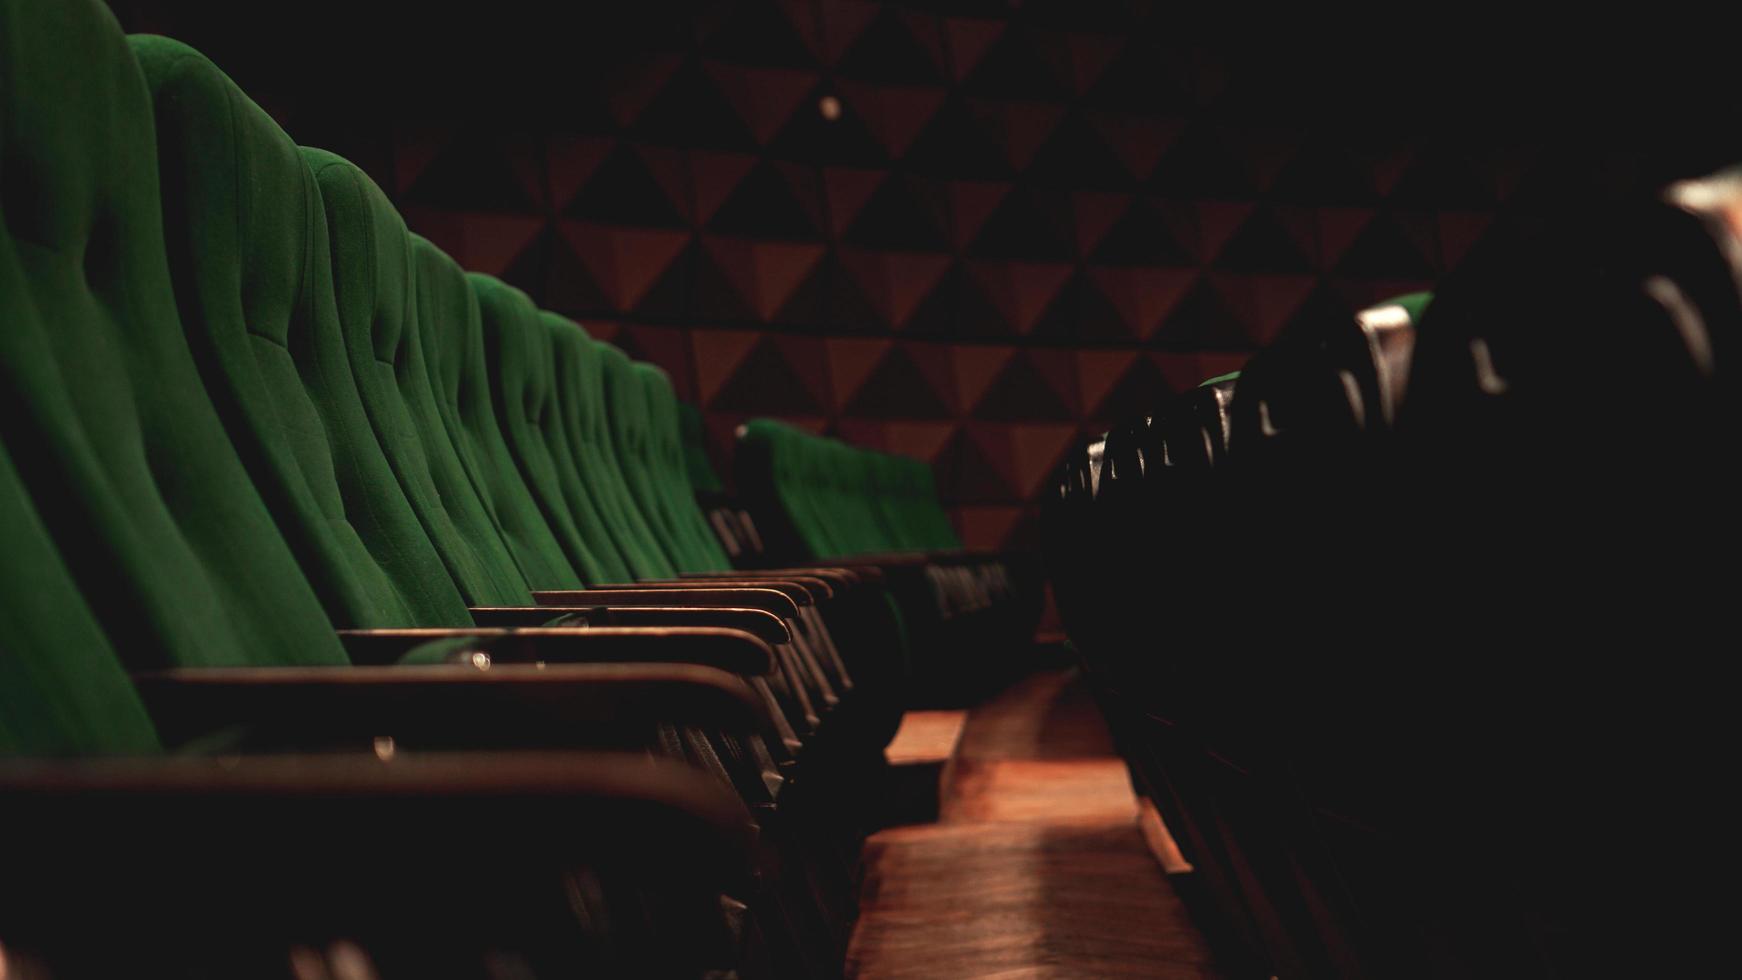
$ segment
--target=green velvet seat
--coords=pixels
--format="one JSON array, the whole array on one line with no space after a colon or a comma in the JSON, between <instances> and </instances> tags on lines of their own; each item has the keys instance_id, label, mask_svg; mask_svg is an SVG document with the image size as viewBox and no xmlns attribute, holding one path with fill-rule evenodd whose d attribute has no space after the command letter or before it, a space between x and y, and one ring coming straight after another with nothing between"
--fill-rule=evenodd
<instances>
[{"instance_id":1,"label":"green velvet seat","mask_svg":"<svg viewBox=\"0 0 1742 980\"><path fill-rule=\"evenodd\" d=\"M593 603L588 582L576 571L506 436L508 424L502 423L479 295L498 288L488 277L469 276L430 244L414 237L420 311L406 326L419 336L424 355L416 373L425 380L417 397L406 401L406 412L424 420L420 425L433 435L425 445L427 459L464 478L464 485L444 494L444 498L470 498L472 512L491 515L491 521L476 520L467 526L476 536L493 537L511 554L522 575L507 605L526 606L534 592L563 593L563 604ZM564 477L557 454L568 449L562 426L564 407L546 395L549 418L521 432L527 447L545 462L545 505L573 530L575 513L567 507L588 489ZM664 605L714 605L710 583L700 582L664 591ZM526 328L520 339L530 346L555 344L540 333L561 319L537 314L507 324ZM606 589L610 604L639 604L632 593L645 590ZM496 299L513 305L518 293L502 285ZM578 555L585 549L577 530L568 539ZM606 455L600 474L614 473L614 462ZM650 565L659 555L644 551L638 560ZM458 521L448 529L439 528L431 534L459 532ZM374 206L386 207L384 199L373 195ZM570 454L562 463L579 465Z\"/></svg>"},{"instance_id":2,"label":"green velvet seat","mask_svg":"<svg viewBox=\"0 0 1742 980\"><path fill-rule=\"evenodd\" d=\"M150 745L151 732L105 651L134 671L181 667L340 667L350 662L320 601L252 477L258 473L293 534L325 530L330 539L304 538L309 555L328 548L334 570L370 570L356 525L338 520L346 475L297 482L341 459L332 443L281 437L305 425L332 434L303 397L311 391L284 350L303 342L320 319L298 291L315 281L298 248L316 240L271 234L271 222L301 227L275 205L294 210L309 181L271 139L237 138L238 125L261 123L201 58L166 41L141 41L174 135L170 156L184 166L167 183L179 220L165 230L152 87L110 14L92 3L5 6L8 46L4 55L7 186L29 193L6 194L4 374L7 395L6 580L32 583L6 613L21 647L7 650L8 694L36 705L5 713L8 747L46 750ZM403 593L362 578L332 605L360 616L395 615L405 606ZM199 216L228 207L249 212L247 249ZM176 128L214 105L221 107L217 132ZM73 682L84 676L90 690L35 691L50 680ZM112 713L106 730L83 723L92 704ZM249 197L282 177L287 200ZM203 319L184 332L177 298ZM197 162L180 155L190 145L208 139ZM43 649L56 634L78 649ZM189 179L212 182L200 195L190 194ZM234 170L246 155L259 173ZM262 185L230 197L243 182ZM171 264L169 242L183 259Z\"/></svg>"},{"instance_id":3,"label":"green velvet seat","mask_svg":"<svg viewBox=\"0 0 1742 980\"><path fill-rule=\"evenodd\" d=\"M431 466L454 518L437 536L456 535L492 560L492 569L513 583L510 588L480 591L471 598L474 605L523 605L531 602L531 589L580 588L585 586L539 513L500 433L486 361L479 304L465 273L450 257L422 238L412 237L417 266L418 316L413 328L419 341L426 382L406 409L417 421Z\"/></svg>"},{"instance_id":4,"label":"green velvet seat","mask_svg":"<svg viewBox=\"0 0 1742 980\"><path fill-rule=\"evenodd\" d=\"M692 485L699 494L723 493L726 488L708 455L704 425L700 412L692 405L680 401L678 408L685 467Z\"/></svg>"},{"instance_id":5,"label":"green velvet seat","mask_svg":"<svg viewBox=\"0 0 1742 980\"><path fill-rule=\"evenodd\" d=\"M791 663L814 704L833 706L855 684L818 608L808 604L833 593L824 578L788 573L734 571L701 514L681 467L681 450L677 443L675 401L668 379L655 367L633 364L615 347L591 341L580 326L556 314L540 313L546 347L534 353L553 367L549 381L559 426L526 424L521 434L503 425L504 441L542 441L543 446L519 454L529 485L541 471L572 505L567 513L578 528L600 521L588 538L610 541L648 587L667 587L674 572L696 577L683 584L692 588L724 583L775 588L802 596L806 603L787 624L792 633ZM476 276L473 282L499 294L504 315L485 329L504 332L501 343L535 346L524 315L514 316L519 294ZM532 359L511 350L495 359L493 377ZM509 376L500 382L506 390L524 390L525 381ZM605 379L614 372L619 382L614 389ZM512 404L514 399L497 396L498 404Z\"/></svg>"},{"instance_id":6,"label":"green velvet seat","mask_svg":"<svg viewBox=\"0 0 1742 980\"><path fill-rule=\"evenodd\" d=\"M888 571L901 568L895 588L910 642L923 663L958 662L966 649L993 649L1025 642L1037 610L1038 577L1029 568L1014 572L1002 557L964 552L938 498L929 465L856 447L772 420L751 420L740 427L736 460L738 486L770 551L783 560L872 562Z\"/></svg>"},{"instance_id":7,"label":"green velvet seat","mask_svg":"<svg viewBox=\"0 0 1742 980\"><path fill-rule=\"evenodd\" d=\"M962 544L941 504L931 467L916 459L879 453L871 459L870 483L895 546L901 550L940 551L960 551Z\"/></svg>"},{"instance_id":8,"label":"green velvet seat","mask_svg":"<svg viewBox=\"0 0 1742 980\"><path fill-rule=\"evenodd\" d=\"M727 488L714 465L707 446L705 429L700 412L692 405L679 401L678 408L684 465L705 517L735 566L751 566L766 561L766 547L751 515Z\"/></svg>"},{"instance_id":9,"label":"green velvet seat","mask_svg":"<svg viewBox=\"0 0 1742 980\"><path fill-rule=\"evenodd\" d=\"M678 575L679 567L667 553L622 476L622 467L611 439L605 401L602 352L578 323L545 311L540 315L550 337L558 406L563 418L566 445L552 450L566 455L566 463L560 475L574 486L574 492L590 495L619 549L638 579L665 579Z\"/></svg>"},{"instance_id":10,"label":"green velvet seat","mask_svg":"<svg viewBox=\"0 0 1742 980\"><path fill-rule=\"evenodd\" d=\"M471 626L466 604L390 469L357 391L335 305L325 213L313 175L293 141L213 64L188 46L166 38L140 35L130 39L153 95L162 168L166 234L184 327L213 401L265 502L336 625L344 627Z\"/></svg>"},{"instance_id":11,"label":"green velvet seat","mask_svg":"<svg viewBox=\"0 0 1742 980\"><path fill-rule=\"evenodd\" d=\"M0 634L6 638L0 661L0 755L52 756L149 753L159 748L156 733L143 705L79 589L53 545L4 448L0 444L0 586L7 598L0 606ZM0 254L0 282L5 284L0 306L10 324L18 313L3 296L23 295L12 290L15 265L10 254Z\"/></svg>"},{"instance_id":12,"label":"green velvet seat","mask_svg":"<svg viewBox=\"0 0 1742 980\"><path fill-rule=\"evenodd\" d=\"M584 451L571 440L568 401L589 408L587 392L573 375L558 382L558 359L553 328L579 329L561 318L538 310L524 293L490 277L472 273L467 277L477 298L486 363L500 439L514 462L527 496L536 502L537 514L526 516L529 525L541 519L581 577L592 585L633 587L632 565L650 569L664 558L665 549L634 534L635 523L613 525L605 516L613 502L629 508L648 502L664 517L701 521L692 496L654 477L634 491L615 477L622 471L623 456L611 467L602 455L583 468ZM805 691L814 707L805 711L807 723L816 725L821 707L838 703L840 691L852 683L828 656L834 646L823 639L821 622L801 612L788 623L794 635L791 649L794 692ZM730 569L706 527L690 526L674 551L682 571ZM636 366L628 373L644 396L635 406L648 424L648 448L676 449L655 441L661 433L653 423L658 409L645 397L650 384L666 383L663 375L648 376L655 369ZM657 581L655 587L681 587L690 595L713 583L680 584ZM678 508L687 499L689 514ZM668 382L663 393L671 402Z\"/></svg>"},{"instance_id":13,"label":"green velvet seat","mask_svg":"<svg viewBox=\"0 0 1742 980\"><path fill-rule=\"evenodd\" d=\"M347 660L322 608L235 451L206 392L181 327L165 249L151 100L139 68L109 13L89 3L10 4L3 59L6 185L29 193L6 193L6 225L17 260L5 291L10 312L4 329L8 450L69 571L123 662L133 667L344 664Z\"/></svg>"},{"instance_id":14,"label":"green velvet seat","mask_svg":"<svg viewBox=\"0 0 1742 980\"><path fill-rule=\"evenodd\" d=\"M725 569L731 567L710 534L705 541L662 483L654 466L656 436L647 379L625 352L609 344L597 341L607 422L611 441L622 477L632 499L640 505L645 519L673 564L682 571L695 572Z\"/></svg>"},{"instance_id":15,"label":"green velvet seat","mask_svg":"<svg viewBox=\"0 0 1742 980\"><path fill-rule=\"evenodd\" d=\"M337 684L348 709L362 704L383 674L411 674L454 707L467 703L457 690L506 692L536 686L573 693L594 674L494 667L483 684L472 667L354 671L334 625L469 625L468 601L525 601L526 577L458 450L431 454L425 441L449 434L416 328L418 250L376 187L337 157L297 150L277 127L198 53L164 39L127 40L97 2L0 3L0 150L5 162L0 267L0 378L6 403L0 438L0 584L13 593L0 617L0 753L155 752L160 743L135 686L185 699L214 689L273 716L320 718L273 699L290 684ZM692 671L691 694L711 685L718 717L735 719L729 741L681 727L702 702L681 697L660 721L661 751L693 758L736 786L771 778L753 728L750 693ZM624 739L654 732L653 707L602 705ZM475 541L454 528L465 487L486 523ZM453 714L432 713L405 743L426 749ZM127 673L174 667L325 668L189 672L130 680ZM363 711L345 734L400 732ZM651 679L637 698L655 702L668 687ZM564 699L543 691L535 715ZM499 555L479 553L491 529ZM389 692L407 712L408 690Z\"/></svg>"},{"instance_id":16,"label":"green velvet seat","mask_svg":"<svg viewBox=\"0 0 1742 980\"><path fill-rule=\"evenodd\" d=\"M962 551L960 541L941 506L931 468L920 461L850 446L837 440L811 435L774 420L759 419L747 422L740 428L740 479L747 489L764 496L778 511L798 545L816 558L919 552L950 553Z\"/></svg>"},{"instance_id":17,"label":"green velvet seat","mask_svg":"<svg viewBox=\"0 0 1742 980\"><path fill-rule=\"evenodd\" d=\"M563 469L572 470L564 421L556 397L552 347L548 329L530 298L523 292L489 276L471 273L468 277L478 301L496 414L503 439L546 525L556 537L572 567L588 582L601 584L629 582L633 576L591 498L572 478L565 479Z\"/></svg>"},{"instance_id":18,"label":"green velvet seat","mask_svg":"<svg viewBox=\"0 0 1742 980\"><path fill-rule=\"evenodd\" d=\"M710 526L690 477L684 453L680 405L669 376L655 364L633 363L631 370L643 393L645 437L639 441L641 448L640 469L662 509L679 535L675 546L683 549L678 566L687 573L712 573L732 569L721 538ZM820 647L820 662L835 667L837 683L850 689L855 682L828 625L814 608L808 612L805 629L814 645ZM774 571L769 574L800 575L799 570ZM874 652L888 657L888 650Z\"/></svg>"},{"instance_id":19,"label":"green velvet seat","mask_svg":"<svg viewBox=\"0 0 1742 980\"><path fill-rule=\"evenodd\" d=\"M573 590L584 604L613 607L610 622L703 626L734 625L744 618L699 607L732 604L717 598L678 602L671 595L611 595L605 601L586 597L587 582L573 569L520 474L496 424L476 298L464 272L431 244L404 233L403 222L373 182L349 162L324 151L302 148L319 188L329 236L338 325L363 409L399 490L377 485L384 498L406 498L468 606L529 613L509 620L520 626L544 621L531 596L534 589ZM669 607L696 605L692 615L676 610L639 616L616 607Z\"/></svg>"},{"instance_id":20,"label":"green velvet seat","mask_svg":"<svg viewBox=\"0 0 1742 980\"><path fill-rule=\"evenodd\" d=\"M43 197L3 195L0 228L0 389L6 402L0 439L0 625L0 754L50 755L147 752L157 748L156 734L105 633L105 626L84 596L85 585L61 557L53 535L78 536L86 508L75 501L50 513L59 526L51 526L30 496L35 490L57 494L70 484L85 487L84 497L113 512L96 487L109 479L110 468L87 443L97 425L76 416L73 404L61 393L62 354L53 347L60 321L85 320L71 325L85 343L100 342L115 307L84 274L85 248L94 244L113 261L149 266L151 219L147 203L127 200L127 191L152 177L87 163L92 155L127 145L124 133L111 145L102 133L69 133L56 116L64 105L99 113L116 100L142 110L137 82L121 70L99 75L43 49L13 50L32 37L63 37L85 42L113 58L119 45L105 16L80 5L41 5L8 0L0 5L0 150L7 162L6 186L39 188ZM34 467L30 484L15 466L15 452L31 461L65 446L79 453L54 468ZM116 570L86 569L87 581L100 586ZM53 194L75 206L28 208ZM121 467L137 473L138 449ZM114 221L111 200L127 217Z\"/></svg>"},{"instance_id":21,"label":"green velvet seat","mask_svg":"<svg viewBox=\"0 0 1742 980\"><path fill-rule=\"evenodd\" d=\"M44 580L43 601L78 590L120 660L132 671L179 667L342 667L351 664L330 619L252 475L283 508L290 532L334 531L332 568L352 571L378 565L352 524L335 520L348 474L308 483L322 461L345 466L334 444L294 439L300 424L332 432L302 398L313 391L278 349L302 344L311 314L296 290L319 281L296 263L313 238L276 235L274 220L294 228L268 190L283 177L291 210L310 183L268 139L234 139L237 125L265 117L247 113L204 60L167 42L142 41L168 115L190 124L216 101L218 131L169 128L175 147L167 156L188 165L168 182L181 224L165 230L152 93L131 49L107 14L76 4L7 14L22 36L55 39L7 53L8 93L29 92L7 111L8 174L32 194L7 196L9 305L17 304L4 332L8 411L5 444L24 491L15 495L20 555L31 554L28 514L38 515L72 584L56 593ZM247 242L221 248L222 220L201 226L205 208L248 211ZM378 579L336 606L367 616L400 614L389 591L369 596ZM259 184L260 198L227 196L237 184ZM110 699L101 669L91 669L96 696ZM177 298L201 321L184 331ZM197 163L176 155L206 138ZM213 183L198 195L185 193L189 177ZM267 673L240 682L275 690ZM90 126L67 126L66 118L98 120ZM172 265L166 242L184 257ZM286 493L313 487L303 500ZM443 583L436 564L429 584Z\"/></svg>"},{"instance_id":22,"label":"green velvet seat","mask_svg":"<svg viewBox=\"0 0 1742 980\"><path fill-rule=\"evenodd\" d=\"M859 469L856 452L774 421L757 419L745 423L740 430L740 485L748 492L773 507L767 512L778 520L764 524L784 531L787 547L801 549L807 558L826 558L893 550L868 508L844 492L845 471ZM864 474L854 473L851 481L858 484Z\"/></svg>"},{"instance_id":23,"label":"green velvet seat","mask_svg":"<svg viewBox=\"0 0 1742 980\"><path fill-rule=\"evenodd\" d=\"M348 348L334 288L324 199L304 158L287 136L212 64L184 44L142 36L131 41L155 94L168 209L166 228L185 325L215 403L264 498L338 625L369 628L474 626L458 584L485 602L531 606L530 593L462 466L454 462L415 331L417 309L440 304L429 292L444 283L439 252L411 243L412 260L437 269L419 284L419 302L391 309L373 296L401 294L415 267L360 248L353 254L374 260L362 271L342 264L349 303L385 310L350 335L358 342ZM398 454L402 472L428 479L399 482L358 392L350 354L363 352L362 374L377 381L373 402L386 440L424 454ZM448 537L453 577L407 497L408 488L435 528L474 527L476 533ZM405 326L396 339L386 336L394 319ZM328 163L337 176L354 176L343 164ZM390 218L369 229L394 227Z\"/></svg>"},{"instance_id":24,"label":"green velvet seat","mask_svg":"<svg viewBox=\"0 0 1742 980\"><path fill-rule=\"evenodd\" d=\"M526 601L513 564L501 545L503 534L492 534L492 516L468 489L472 482L459 465L457 455L438 444L446 429L420 420L416 406L422 401L426 416L435 410L422 348L417 332L418 292L414 284L414 246L399 216L372 181L355 166L333 154L306 148L302 151L318 182L331 246L332 276L339 325L355 382L371 428L401 490L469 605L517 604Z\"/></svg>"},{"instance_id":25,"label":"green velvet seat","mask_svg":"<svg viewBox=\"0 0 1742 980\"><path fill-rule=\"evenodd\" d=\"M723 548L701 512L683 455L681 427L677 397L668 375L656 365L639 362L633 365L643 392L648 429L643 466L673 524L687 544L685 571L719 571L731 567Z\"/></svg>"}]
</instances>

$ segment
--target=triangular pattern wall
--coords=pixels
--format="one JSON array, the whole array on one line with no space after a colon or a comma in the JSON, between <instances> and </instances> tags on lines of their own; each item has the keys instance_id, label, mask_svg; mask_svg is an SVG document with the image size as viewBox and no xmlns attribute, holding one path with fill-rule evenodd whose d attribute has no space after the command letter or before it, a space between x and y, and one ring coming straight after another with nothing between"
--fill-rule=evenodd
<instances>
[{"instance_id":1,"label":"triangular pattern wall","mask_svg":"<svg viewBox=\"0 0 1742 980\"><path fill-rule=\"evenodd\" d=\"M579 112L548 132L499 132L400 122L385 180L413 226L470 268L496 273L671 373L684 397L701 405L722 462L737 421L766 414L930 461L967 543L998 547L1031 541L1037 492L1075 437L1202 379L1233 368L1301 316L1338 315L1385 296L1429 286L1472 247L1523 180L1527 151L1468 153L1431 142L1373 152L1314 133L1274 129L1201 53L1174 50L1143 4L948 4L951 14L861 0L742 0L663 35L663 49L634 52L604 83L600 111Z\"/></svg>"}]
</instances>

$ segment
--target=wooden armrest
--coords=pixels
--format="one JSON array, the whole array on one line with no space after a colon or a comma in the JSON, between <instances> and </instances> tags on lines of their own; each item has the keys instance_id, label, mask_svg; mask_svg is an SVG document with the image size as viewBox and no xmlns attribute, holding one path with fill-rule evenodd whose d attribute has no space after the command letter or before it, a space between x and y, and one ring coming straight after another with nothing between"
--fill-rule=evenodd
<instances>
[{"instance_id":1,"label":"wooden armrest","mask_svg":"<svg viewBox=\"0 0 1742 980\"><path fill-rule=\"evenodd\" d=\"M716 587L744 586L774 588L801 594L811 604L831 598L835 590L823 577L802 573L742 572L732 576L720 576L698 579L686 576L670 579L650 579L634 583L634 587L673 587L690 588L702 585Z\"/></svg>"},{"instance_id":2,"label":"wooden armrest","mask_svg":"<svg viewBox=\"0 0 1742 980\"><path fill-rule=\"evenodd\" d=\"M677 924L717 922L720 895L749 893L757 829L740 796L711 773L642 752L423 753L382 747L373 752L291 756L223 756L89 760L0 760L0 809L9 835L0 913L9 965L34 977L33 965L54 966L56 950L106 976L174 975L251 976L309 937L356 936L369 948L398 939L426 950L432 942L513 939L517 923L573 920L562 884L575 878L634 883L658 894Z\"/></svg>"},{"instance_id":3,"label":"wooden armrest","mask_svg":"<svg viewBox=\"0 0 1742 980\"><path fill-rule=\"evenodd\" d=\"M792 580L769 577L744 576L713 579L701 581L678 578L640 581L599 587L635 591L650 590L687 590L725 588L751 588L776 590L786 595L798 606L812 605L817 599L816 591L812 586Z\"/></svg>"},{"instance_id":4,"label":"wooden armrest","mask_svg":"<svg viewBox=\"0 0 1742 980\"><path fill-rule=\"evenodd\" d=\"M664 722L738 731L761 731L769 722L762 704L744 678L713 667L668 663L507 664L480 661L478 665L321 667L313 668L187 668L135 674L134 682L168 744L217 731L241 727L257 744L366 745L386 736L412 746L475 748L576 746L613 748L637 743L653 725Z\"/></svg>"},{"instance_id":5,"label":"wooden armrest","mask_svg":"<svg viewBox=\"0 0 1742 980\"><path fill-rule=\"evenodd\" d=\"M845 577L852 585L874 585L882 581L883 573L880 567L873 565L859 566L855 567L836 563L829 559L814 566L814 571L830 573ZM792 570L797 571L813 566L797 566Z\"/></svg>"},{"instance_id":6,"label":"wooden armrest","mask_svg":"<svg viewBox=\"0 0 1742 980\"><path fill-rule=\"evenodd\" d=\"M545 752L432 753L374 751L323 755L193 756L72 760L0 759L0 809L6 813L9 831L20 840L44 840L30 828L59 828L69 815L87 814L114 828L118 805L127 815L125 834L99 834L131 849L144 836L171 861L213 849L211 838L227 825L279 848L301 838L306 846L372 850L392 846L423 826L452 845L454 832L470 827L513 827L515 832L490 835L490 859L515 850L561 861L564 854L620 845L626 833L654 818L677 833L656 832L663 849L694 849L698 860L746 862L755 831L742 800L720 783L679 762L637 753L571 751ZM583 829L604 823L621 828L597 840ZM208 820L214 813L246 810L246 820ZM59 851L45 856L51 866L78 855ZM10 850L8 868L30 849ZM481 823L459 815L481 807ZM195 823L183 819L189 812L203 814ZM102 846L95 836L80 846Z\"/></svg>"},{"instance_id":7,"label":"wooden armrest","mask_svg":"<svg viewBox=\"0 0 1742 980\"><path fill-rule=\"evenodd\" d=\"M590 606L571 607L532 606L528 607L472 607L470 611L479 628L551 628L553 618L566 615L578 620L574 627L641 627L708 626L746 631L772 645L791 641L791 634L783 620L773 613L758 609L726 607L713 608L681 606ZM571 624L559 624L556 628L566 628Z\"/></svg>"},{"instance_id":8,"label":"wooden armrest","mask_svg":"<svg viewBox=\"0 0 1742 980\"><path fill-rule=\"evenodd\" d=\"M856 569L868 567L883 569L922 566L930 563L930 558L927 554L918 552L900 552L851 556L832 556L826 560L831 564Z\"/></svg>"},{"instance_id":9,"label":"wooden armrest","mask_svg":"<svg viewBox=\"0 0 1742 980\"><path fill-rule=\"evenodd\" d=\"M367 666L394 664L409 650L427 643L450 639L472 641L453 645L446 662L480 667L479 654L490 664L660 663L700 665L746 676L761 676L773 671L773 653L766 641L743 630L715 627L620 628L611 626L583 627L533 627L518 629L420 629L342 630L337 632L354 662ZM757 610L697 610L702 614L740 612L774 622L784 634L786 627L771 615Z\"/></svg>"},{"instance_id":10,"label":"wooden armrest","mask_svg":"<svg viewBox=\"0 0 1742 980\"><path fill-rule=\"evenodd\" d=\"M719 587L709 586L687 588L624 588L534 591L533 599L542 606L571 607L598 605L618 607L642 606L712 608L749 608L770 612L784 620L798 618L798 604L784 591L761 587Z\"/></svg>"},{"instance_id":11,"label":"wooden armrest","mask_svg":"<svg viewBox=\"0 0 1742 980\"><path fill-rule=\"evenodd\" d=\"M835 593L865 583L860 573L848 567L814 566L793 567L755 567L751 569L726 569L722 571L686 571L678 576L681 580L692 581L716 580L723 578L821 578Z\"/></svg>"}]
</instances>

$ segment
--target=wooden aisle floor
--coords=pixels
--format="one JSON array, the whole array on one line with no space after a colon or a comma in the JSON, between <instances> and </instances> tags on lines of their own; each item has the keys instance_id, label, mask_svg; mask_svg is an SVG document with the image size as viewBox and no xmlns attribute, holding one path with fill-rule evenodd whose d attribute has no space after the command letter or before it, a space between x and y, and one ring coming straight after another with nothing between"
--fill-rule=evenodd
<instances>
[{"instance_id":1,"label":"wooden aisle floor","mask_svg":"<svg viewBox=\"0 0 1742 980\"><path fill-rule=\"evenodd\" d=\"M1206 944L1142 840L1128 779L1091 700L1066 670L1038 674L969 713L953 757L944 769L939 823L885 829L868 842L861 915L848 952L847 975L862 980L899 978L1053 978L1142 977L1188 980L1217 978ZM922 742L936 745L946 722L926 717Z\"/></svg>"}]
</instances>

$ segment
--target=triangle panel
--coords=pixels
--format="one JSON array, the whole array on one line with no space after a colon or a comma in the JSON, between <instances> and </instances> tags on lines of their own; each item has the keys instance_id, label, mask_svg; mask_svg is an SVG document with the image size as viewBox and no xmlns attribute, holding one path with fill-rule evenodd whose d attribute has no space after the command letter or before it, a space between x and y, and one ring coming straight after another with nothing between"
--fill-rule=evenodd
<instances>
[{"instance_id":1,"label":"triangle panel","mask_svg":"<svg viewBox=\"0 0 1742 980\"><path fill-rule=\"evenodd\" d=\"M547 223L542 217L468 212L447 212L438 214L420 214L417 209L407 208L406 223L439 246L467 270L481 272L500 277L531 247Z\"/></svg>"},{"instance_id":2,"label":"triangle panel","mask_svg":"<svg viewBox=\"0 0 1742 980\"><path fill-rule=\"evenodd\" d=\"M964 404L973 404L971 414L973 418L1000 421L1050 421L1073 422L1077 414L1074 369L1074 362L1067 351L1027 351L1006 359L977 401L964 400Z\"/></svg>"},{"instance_id":3,"label":"triangle panel","mask_svg":"<svg viewBox=\"0 0 1742 980\"><path fill-rule=\"evenodd\" d=\"M878 152L878 160L898 159L906 154L936 117L945 102L943 89L928 86L882 85L842 82L840 86L845 105L856 111Z\"/></svg>"},{"instance_id":4,"label":"triangle panel","mask_svg":"<svg viewBox=\"0 0 1742 980\"><path fill-rule=\"evenodd\" d=\"M827 338L823 342L833 401L832 408L839 412L861 390L892 347L892 342L883 339Z\"/></svg>"},{"instance_id":5,"label":"triangle panel","mask_svg":"<svg viewBox=\"0 0 1742 980\"><path fill-rule=\"evenodd\" d=\"M964 547L972 549L1001 550L1013 533L1023 513L1023 508L1015 506L965 506L956 508L953 513L953 522Z\"/></svg>"},{"instance_id":6,"label":"triangle panel","mask_svg":"<svg viewBox=\"0 0 1742 980\"><path fill-rule=\"evenodd\" d=\"M818 78L814 72L782 68L757 68L709 62L705 67L706 74L747 125L758 146L768 145L797 111L814 111L808 107L801 109Z\"/></svg>"},{"instance_id":7,"label":"triangle panel","mask_svg":"<svg viewBox=\"0 0 1742 980\"><path fill-rule=\"evenodd\" d=\"M1153 335L1176 305L1182 300L1199 276L1197 270L1189 268L1151 267L1112 267L1090 266L1087 272L1118 314L1133 338L1146 339Z\"/></svg>"},{"instance_id":8,"label":"triangle panel","mask_svg":"<svg viewBox=\"0 0 1742 980\"><path fill-rule=\"evenodd\" d=\"M884 83L941 84L945 79L942 69L942 45L934 19L907 13L884 5L860 31L836 62L835 70L844 77Z\"/></svg>"},{"instance_id":9,"label":"triangle panel","mask_svg":"<svg viewBox=\"0 0 1742 980\"><path fill-rule=\"evenodd\" d=\"M563 212L566 216L600 223L677 229L686 228L689 224L683 165L677 153L663 148L637 147L627 143L617 143L569 195Z\"/></svg>"},{"instance_id":10,"label":"triangle panel","mask_svg":"<svg viewBox=\"0 0 1742 980\"><path fill-rule=\"evenodd\" d=\"M778 337L771 335L762 338L732 369L709 401L710 408L759 415L789 415L812 416L825 414L830 400L822 341L814 338ZM696 353L698 372L707 370L708 357L698 343ZM699 341L708 331L697 331L695 336Z\"/></svg>"},{"instance_id":11,"label":"triangle panel","mask_svg":"<svg viewBox=\"0 0 1742 980\"><path fill-rule=\"evenodd\" d=\"M939 382L935 365L923 363L932 359L930 353L904 345L890 348L844 406L843 414L884 419L945 419L953 417L952 392Z\"/></svg>"}]
</instances>

